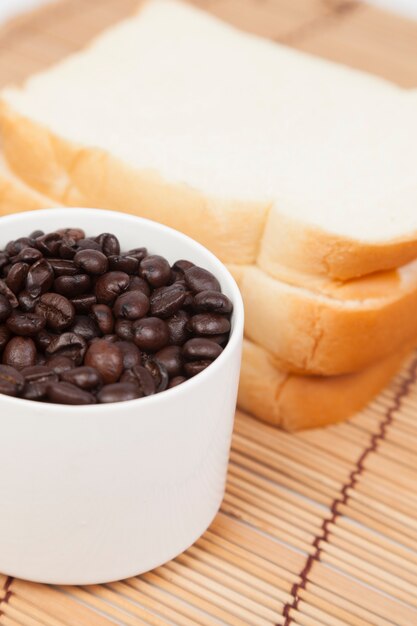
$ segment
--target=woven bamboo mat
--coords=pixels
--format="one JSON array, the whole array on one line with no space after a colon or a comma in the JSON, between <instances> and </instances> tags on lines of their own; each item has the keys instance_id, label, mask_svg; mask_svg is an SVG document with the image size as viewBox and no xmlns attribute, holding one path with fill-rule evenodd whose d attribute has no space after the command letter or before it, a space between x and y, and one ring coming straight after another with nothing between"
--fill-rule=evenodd
<instances>
[{"instance_id":1,"label":"woven bamboo mat","mask_svg":"<svg viewBox=\"0 0 417 626\"><path fill-rule=\"evenodd\" d=\"M32 584L0 575L0 626L140 626L191 625L314 626L417 625L417 357L410 361L392 384L368 408L344 424L293 435L278 431L237 413L226 496L222 508L212 526L196 544L177 559L145 575L109 585L86 587L55 587ZM241 27L308 51L377 73L406 86L417 86L417 24L346 0L199 0L198 4ZM19 80L85 44L95 33L135 10L136 0L65 0L20 18L0 30L0 84Z\"/></svg>"}]
</instances>

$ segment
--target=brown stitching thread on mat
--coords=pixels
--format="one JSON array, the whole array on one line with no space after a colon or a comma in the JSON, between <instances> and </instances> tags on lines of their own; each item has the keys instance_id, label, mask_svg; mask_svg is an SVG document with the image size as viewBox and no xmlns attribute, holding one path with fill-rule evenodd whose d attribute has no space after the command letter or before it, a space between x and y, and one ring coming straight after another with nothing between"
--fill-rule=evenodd
<instances>
[{"instance_id":1,"label":"brown stitching thread on mat","mask_svg":"<svg viewBox=\"0 0 417 626\"><path fill-rule=\"evenodd\" d=\"M385 439L388 428L393 421L394 415L401 407L402 401L408 394L411 385L415 383L417 379L417 357L415 357L409 367L408 374L399 387L394 397L392 406L388 408L383 419L380 424L379 431L371 436L369 444L364 450L356 462L355 467L350 474L348 480L342 489L339 496L332 503L330 509L331 517L324 520L321 526L322 534L316 536L312 545L316 549L307 559L304 567L299 576L300 581L293 585L291 590L292 602L287 602L283 609L283 615L285 618L284 626L289 626L293 620L290 614L291 609L297 610L300 599L299 594L300 590L305 589L308 582L308 577L314 562L319 561L322 550L320 543L328 540L329 532L329 525L334 523L339 516L338 506L346 504L349 498L348 491L354 488L359 477L365 469L364 466L365 461L370 454L376 451L379 443Z\"/></svg>"},{"instance_id":2,"label":"brown stitching thread on mat","mask_svg":"<svg viewBox=\"0 0 417 626\"><path fill-rule=\"evenodd\" d=\"M0 618L4 613L4 612L1 608L2 603L4 605L3 606L8 603L12 593L10 589L12 583L14 579L12 576L8 576L5 582L3 589L6 593L4 598L1 600L0 598Z\"/></svg>"}]
</instances>

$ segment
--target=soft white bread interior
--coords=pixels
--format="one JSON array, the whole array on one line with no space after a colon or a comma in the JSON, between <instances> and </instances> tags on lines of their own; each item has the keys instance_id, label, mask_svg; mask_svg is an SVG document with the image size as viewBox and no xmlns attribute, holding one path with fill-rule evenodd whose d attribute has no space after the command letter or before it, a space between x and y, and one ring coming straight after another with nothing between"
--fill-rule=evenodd
<instances>
[{"instance_id":1,"label":"soft white bread interior","mask_svg":"<svg viewBox=\"0 0 417 626\"><path fill-rule=\"evenodd\" d=\"M277 368L268 352L245 338L243 352L243 358L238 400L239 407L266 422L290 430L296 430L321 426L343 420L352 415L363 407L386 385L399 369L411 348L407 347L369 367L360 372L342 376L326 377L291 374Z\"/></svg>"},{"instance_id":2,"label":"soft white bread interior","mask_svg":"<svg viewBox=\"0 0 417 626\"><path fill-rule=\"evenodd\" d=\"M123 210L164 222L195 237L228 263L255 263L258 258L263 270L279 278L279 267L345 279L404 264L417 256L417 189L414 166L417 161L417 117L413 99L402 89L376 78L301 53L236 30L194 8L173 0L151 0L132 18L116 26L95 40L89 48L30 80L22 89L9 89L3 94L2 131L7 159L20 176L37 189L60 202Z\"/></svg>"}]
</instances>

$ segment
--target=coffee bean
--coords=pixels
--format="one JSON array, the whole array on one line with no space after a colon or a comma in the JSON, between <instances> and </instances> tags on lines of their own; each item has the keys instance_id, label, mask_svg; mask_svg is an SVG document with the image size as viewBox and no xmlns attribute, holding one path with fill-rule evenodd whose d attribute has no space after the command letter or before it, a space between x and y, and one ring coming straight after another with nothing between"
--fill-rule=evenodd
<instances>
[{"instance_id":1,"label":"coffee bean","mask_svg":"<svg viewBox=\"0 0 417 626\"><path fill-rule=\"evenodd\" d=\"M167 285L169 281L171 273L171 269L169 263L164 257L157 255L149 255L140 261L140 267L139 272L141 277L146 279L149 284L153 287L161 287Z\"/></svg>"},{"instance_id":2,"label":"coffee bean","mask_svg":"<svg viewBox=\"0 0 417 626\"><path fill-rule=\"evenodd\" d=\"M181 347L173 345L171 346L167 346L161 350L156 353L154 358L160 363L164 365L170 377L178 376L182 374L183 363L182 352Z\"/></svg>"},{"instance_id":3,"label":"coffee bean","mask_svg":"<svg viewBox=\"0 0 417 626\"><path fill-rule=\"evenodd\" d=\"M139 260L140 261L146 257L148 252L146 247L140 247L139 248L135 248L130 250L125 254L128 256L133 257Z\"/></svg>"},{"instance_id":4,"label":"coffee bean","mask_svg":"<svg viewBox=\"0 0 417 626\"><path fill-rule=\"evenodd\" d=\"M185 343L182 349L182 355L187 360L214 360L221 354L222 350L221 346L209 339L201 338L192 338Z\"/></svg>"},{"instance_id":5,"label":"coffee bean","mask_svg":"<svg viewBox=\"0 0 417 626\"><path fill-rule=\"evenodd\" d=\"M138 271L139 267L139 261L137 258L128 256L120 255L114 255L108 257L109 265L109 269L113 271L121 271L126 273L130 275L134 274Z\"/></svg>"},{"instance_id":6,"label":"coffee bean","mask_svg":"<svg viewBox=\"0 0 417 626\"><path fill-rule=\"evenodd\" d=\"M38 261L42 258L42 253L37 249L32 247L28 247L22 249L18 254L18 255L12 258L12 262L15 263L22 262L31 265Z\"/></svg>"},{"instance_id":7,"label":"coffee bean","mask_svg":"<svg viewBox=\"0 0 417 626\"><path fill-rule=\"evenodd\" d=\"M96 368L102 377L105 384L110 384L118 381L123 371L123 357L122 352L116 343L110 343L104 340L100 340L90 345L85 356L84 364Z\"/></svg>"},{"instance_id":8,"label":"coffee bean","mask_svg":"<svg viewBox=\"0 0 417 626\"><path fill-rule=\"evenodd\" d=\"M75 315L74 322L68 330L84 338L87 342L92 340L92 339L100 336L100 330L97 325L94 319L86 315Z\"/></svg>"},{"instance_id":9,"label":"coffee bean","mask_svg":"<svg viewBox=\"0 0 417 626\"><path fill-rule=\"evenodd\" d=\"M159 361L155 359L147 359L144 363L145 368L151 375L155 382L156 390L157 393L163 391L167 388L169 380L169 376L166 368L164 364Z\"/></svg>"},{"instance_id":10,"label":"coffee bean","mask_svg":"<svg viewBox=\"0 0 417 626\"><path fill-rule=\"evenodd\" d=\"M25 289L32 297L36 297L48 291L52 285L54 278L54 273L52 268L48 261L44 259L42 259L31 266L27 275Z\"/></svg>"},{"instance_id":11,"label":"coffee bean","mask_svg":"<svg viewBox=\"0 0 417 626\"><path fill-rule=\"evenodd\" d=\"M174 376L170 381L168 385L168 389L170 389L177 386L181 384L187 380L184 376Z\"/></svg>"},{"instance_id":12,"label":"coffee bean","mask_svg":"<svg viewBox=\"0 0 417 626\"><path fill-rule=\"evenodd\" d=\"M43 352L45 352L52 340L57 335L52 334L44 329L42 329L34 336L34 340L37 347L37 348Z\"/></svg>"},{"instance_id":13,"label":"coffee bean","mask_svg":"<svg viewBox=\"0 0 417 626\"><path fill-rule=\"evenodd\" d=\"M173 285L161 288L154 291L150 299L150 308L152 315L164 318L169 318L180 310L184 303L187 295L184 287L180 284L173 284Z\"/></svg>"},{"instance_id":14,"label":"coffee bean","mask_svg":"<svg viewBox=\"0 0 417 626\"><path fill-rule=\"evenodd\" d=\"M47 394L47 390L49 385L58 381L58 376L49 367L42 365L34 365L36 366L24 368L21 372L25 380L25 384L22 395L25 399L38 401L44 399Z\"/></svg>"},{"instance_id":15,"label":"coffee bean","mask_svg":"<svg viewBox=\"0 0 417 626\"><path fill-rule=\"evenodd\" d=\"M10 304L13 308L17 308L19 303L15 295L9 288L4 280L0 279L0 295L2 295L8 300Z\"/></svg>"},{"instance_id":16,"label":"coffee bean","mask_svg":"<svg viewBox=\"0 0 417 626\"><path fill-rule=\"evenodd\" d=\"M221 290L220 284L216 277L210 272L198 266L194 266L184 271L184 277L187 285L193 293L198 293L202 291L207 291L207 290L220 292Z\"/></svg>"},{"instance_id":17,"label":"coffee bean","mask_svg":"<svg viewBox=\"0 0 417 626\"><path fill-rule=\"evenodd\" d=\"M10 315L13 309L9 301L5 296L0 294L0 323L6 320Z\"/></svg>"},{"instance_id":18,"label":"coffee bean","mask_svg":"<svg viewBox=\"0 0 417 626\"><path fill-rule=\"evenodd\" d=\"M70 383L64 382L59 382L50 385L47 392L48 400L53 403L72 405L85 405L94 404L96 400L93 394L87 391L85 391Z\"/></svg>"},{"instance_id":19,"label":"coffee bean","mask_svg":"<svg viewBox=\"0 0 417 626\"><path fill-rule=\"evenodd\" d=\"M133 339L136 345L142 350L151 352L155 352L161 349L167 345L169 341L169 333L167 324L162 320L156 317L150 317L135 321L133 325L134 337Z\"/></svg>"},{"instance_id":20,"label":"coffee bean","mask_svg":"<svg viewBox=\"0 0 417 626\"><path fill-rule=\"evenodd\" d=\"M26 237L22 237L10 242L6 246L5 251L11 256L15 256L22 250L27 247L31 247L33 242L30 238Z\"/></svg>"},{"instance_id":21,"label":"coffee bean","mask_svg":"<svg viewBox=\"0 0 417 626\"><path fill-rule=\"evenodd\" d=\"M91 287L91 281L90 276L83 274L79 274L71 276L66 275L56 278L53 285L54 291L71 299L83 294L89 291Z\"/></svg>"},{"instance_id":22,"label":"coffee bean","mask_svg":"<svg viewBox=\"0 0 417 626\"><path fill-rule=\"evenodd\" d=\"M167 325L169 334L169 343L173 345L182 345L189 338L190 334L188 330L188 323L190 318L189 314L182 310L166 320Z\"/></svg>"},{"instance_id":23,"label":"coffee bean","mask_svg":"<svg viewBox=\"0 0 417 626\"><path fill-rule=\"evenodd\" d=\"M74 261L77 266L89 274L96 275L101 275L107 272L108 266L108 259L101 251L93 250L87 249L89 250L82 250L77 253L74 258Z\"/></svg>"},{"instance_id":24,"label":"coffee bean","mask_svg":"<svg viewBox=\"0 0 417 626\"><path fill-rule=\"evenodd\" d=\"M179 272L183 274L189 269L195 265L191 262L186 260L178 260L173 264L172 268L174 271Z\"/></svg>"},{"instance_id":25,"label":"coffee bean","mask_svg":"<svg viewBox=\"0 0 417 626\"><path fill-rule=\"evenodd\" d=\"M149 297L151 294L151 290L149 284L142 278L138 276L130 276L129 286L128 287L128 291L140 291Z\"/></svg>"},{"instance_id":26,"label":"coffee bean","mask_svg":"<svg viewBox=\"0 0 417 626\"><path fill-rule=\"evenodd\" d=\"M188 377L192 377L198 374L208 367L212 362L211 360L201 360L199 361L192 361L185 363L184 368L185 372Z\"/></svg>"},{"instance_id":27,"label":"coffee bean","mask_svg":"<svg viewBox=\"0 0 417 626\"><path fill-rule=\"evenodd\" d=\"M93 305L96 304L97 300L96 296L92 294L84 294L86 295L81 295L71 299L71 302L77 314L84 314L88 313Z\"/></svg>"},{"instance_id":28,"label":"coffee bean","mask_svg":"<svg viewBox=\"0 0 417 626\"><path fill-rule=\"evenodd\" d=\"M76 241L77 251L86 250L92 250L102 252L101 245L92 238L84 238Z\"/></svg>"},{"instance_id":29,"label":"coffee bean","mask_svg":"<svg viewBox=\"0 0 417 626\"><path fill-rule=\"evenodd\" d=\"M136 320L144 317L149 310L150 303L148 297L139 291L132 291L121 294L116 300L113 309L114 313L117 317L132 320Z\"/></svg>"},{"instance_id":30,"label":"coffee bean","mask_svg":"<svg viewBox=\"0 0 417 626\"><path fill-rule=\"evenodd\" d=\"M226 333L230 331L230 323L228 319L218 314L212 313L203 313L192 316L187 327L193 332L200 335L216 335Z\"/></svg>"},{"instance_id":31,"label":"coffee bean","mask_svg":"<svg viewBox=\"0 0 417 626\"><path fill-rule=\"evenodd\" d=\"M59 376L65 372L75 368L75 364L73 360L65 356L57 355L59 356L53 356L47 359L46 363L49 368L55 373Z\"/></svg>"},{"instance_id":32,"label":"coffee bean","mask_svg":"<svg viewBox=\"0 0 417 626\"><path fill-rule=\"evenodd\" d=\"M223 347L228 343L229 337L229 333L225 333L223 334L215 335L211 335L208 337L210 341L214 342ZM205 337L201 337L199 338L203 338Z\"/></svg>"},{"instance_id":33,"label":"coffee bean","mask_svg":"<svg viewBox=\"0 0 417 626\"><path fill-rule=\"evenodd\" d=\"M95 238L98 244L100 245L103 252L107 257L120 254L120 245L119 241L115 235L110 233L103 233Z\"/></svg>"},{"instance_id":34,"label":"coffee bean","mask_svg":"<svg viewBox=\"0 0 417 626\"><path fill-rule=\"evenodd\" d=\"M73 323L75 315L75 310L73 304L66 298L60 294L52 293L45 293L40 298L35 308L35 312L39 315L45 318L48 328L54 331L61 331L69 327Z\"/></svg>"},{"instance_id":35,"label":"coffee bean","mask_svg":"<svg viewBox=\"0 0 417 626\"><path fill-rule=\"evenodd\" d=\"M73 276L79 273L79 269L75 264L73 260L57 258L52 258L47 260L48 261L54 272L55 277L66 276Z\"/></svg>"},{"instance_id":36,"label":"coffee bean","mask_svg":"<svg viewBox=\"0 0 417 626\"><path fill-rule=\"evenodd\" d=\"M43 236L45 234L44 231L40 230L34 230L36 231L31 231L33 232L29 235L29 239L34 240L39 237Z\"/></svg>"},{"instance_id":37,"label":"coffee bean","mask_svg":"<svg viewBox=\"0 0 417 626\"><path fill-rule=\"evenodd\" d=\"M146 396L153 395L156 391L156 384L154 379L150 373L145 367L141 366L135 366L130 370L126 371L121 378L121 382L126 383L131 383L135 384L138 388L142 396Z\"/></svg>"},{"instance_id":38,"label":"coffee bean","mask_svg":"<svg viewBox=\"0 0 417 626\"><path fill-rule=\"evenodd\" d=\"M133 400L142 397L141 389L136 384L127 382L105 385L97 394L97 399L99 403L112 403Z\"/></svg>"},{"instance_id":39,"label":"coffee bean","mask_svg":"<svg viewBox=\"0 0 417 626\"><path fill-rule=\"evenodd\" d=\"M80 365L82 362L87 349L87 341L82 337L72 332L65 332L54 337L48 346L45 351L48 356L64 356L73 360L76 365Z\"/></svg>"},{"instance_id":40,"label":"coffee bean","mask_svg":"<svg viewBox=\"0 0 417 626\"><path fill-rule=\"evenodd\" d=\"M45 327L45 319L39 315L32 313L20 313L16 310L8 317L6 324L9 330L16 335L23 336L34 336Z\"/></svg>"},{"instance_id":41,"label":"coffee bean","mask_svg":"<svg viewBox=\"0 0 417 626\"><path fill-rule=\"evenodd\" d=\"M122 341L118 340L117 345L122 352L123 362L123 369L128 370L132 368L136 365L142 365L142 353L136 345L130 341Z\"/></svg>"},{"instance_id":42,"label":"coffee bean","mask_svg":"<svg viewBox=\"0 0 417 626\"><path fill-rule=\"evenodd\" d=\"M102 334L106 335L112 333L114 328L114 319L113 314L111 309L108 305L102 304L94 304L91 308L91 316L97 326Z\"/></svg>"},{"instance_id":43,"label":"coffee bean","mask_svg":"<svg viewBox=\"0 0 417 626\"><path fill-rule=\"evenodd\" d=\"M9 255L3 251L4 252L0 251L0 273L2 272L5 267L9 264Z\"/></svg>"},{"instance_id":44,"label":"coffee bean","mask_svg":"<svg viewBox=\"0 0 417 626\"><path fill-rule=\"evenodd\" d=\"M34 297L28 292L24 290L18 294L18 298L19 308L24 312L32 312L35 308L38 301L38 297Z\"/></svg>"},{"instance_id":45,"label":"coffee bean","mask_svg":"<svg viewBox=\"0 0 417 626\"><path fill-rule=\"evenodd\" d=\"M24 383L24 378L21 373L14 368L7 365L0 365L0 394L11 396L18 396L23 391Z\"/></svg>"},{"instance_id":46,"label":"coffee bean","mask_svg":"<svg viewBox=\"0 0 417 626\"><path fill-rule=\"evenodd\" d=\"M93 390L102 385L102 379L97 369L86 366L82 366L63 372L61 375L61 380L75 385L80 388L88 391Z\"/></svg>"},{"instance_id":47,"label":"coffee bean","mask_svg":"<svg viewBox=\"0 0 417 626\"><path fill-rule=\"evenodd\" d=\"M32 366L36 364L36 347L34 341L28 337L21 337L17 336L10 339L4 349L3 356L3 364L11 366L18 370L21 370L26 367Z\"/></svg>"},{"instance_id":48,"label":"coffee bean","mask_svg":"<svg viewBox=\"0 0 417 626\"><path fill-rule=\"evenodd\" d=\"M35 245L38 250L45 256L50 257L54 257L58 256L60 247L62 243L62 235L58 233L50 233L39 237L35 239Z\"/></svg>"},{"instance_id":49,"label":"coffee bean","mask_svg":"<svg viewBox=\"0 0 417 626\"><path fill-rule=\"evenodd\" d=\"M63 228L65 229L60 229L56 231L59 234L65 239L70 239L76 241L74 242L81 240L85 238L85 233L83 229L77 228Z\"/></svg>"},{"instance_id":50,"label":"coffee bean","mask_svg":"<svg viewBox=\"0 0 417 626\"><path fill-rule=\"evenodd\" d=\"M98 278L95 287L95 294L97 298L97 302L111 305L120 294L127 290L130 280L129 275L124 272L108 272Z\"/></svg>"},{"instance_id":51,"label":"coffee bean","mask_svg":"<svg viewBox=\"0 0 417 626\"><path fill-rule=\"evenodd\" d=\"M222 314L230 314L233 309L232 303L226 295L220 292L207 290L199 292L195 297L193 305L195 310L198 312L210 312Z\"/></svg>"},{"instance_id":52,"label":"coffee bean","mask_svg":"<svg viewBox=\"0 0 417 626\"><path fill-rule=\"evenodd\" d=\"M64 240L61 244L59 248L59 257L64 260L73 260L77 251L77 246L75 240L69 239L71 240ZM78 267L77 270L78 272Z\"/></svg>"},{"instance_id":53,"label":"coffee bean","mask_svg":"<svg viewBox=\"0 0 417 626\"><path fill-rule=\"evenodd\" d=\"M3 350L9 340L10 336L10 332L6 326L7 325L1 324L0 327L0 352Z\"/></svg>"},{"instance_id":54,"label":"coffee bean","mask_svg":"<svg viewBox=\"0 0 417 626\"><path fill-rule=\"evenodd\" d=\"M118 319L116 321L114 330L120 339L128 341L132 341L134 333L133 324L130 320Z\"/></svg>"}]
</instances>

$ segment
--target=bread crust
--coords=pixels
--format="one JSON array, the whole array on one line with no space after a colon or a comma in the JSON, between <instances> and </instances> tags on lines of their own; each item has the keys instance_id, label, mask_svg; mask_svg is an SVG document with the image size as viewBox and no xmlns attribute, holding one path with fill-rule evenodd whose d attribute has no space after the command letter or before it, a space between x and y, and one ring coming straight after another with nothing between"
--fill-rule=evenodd
<instances>
[{"instance_id":1,"label":"bread crust","mask_svg":"<svg viewBox=\"0 0 417 626\"><path fill-rule=\"evenodd\" d=\"M411 348L407 346L395 353L359 372L342 376L326 377L291 374L276 368L270 353L245 338L243 348L243 357L238 399L238 406L243 410L270 424L291 431L322 426L338 422L346 419L358 411L386 386L399 369Z\"/></svg>"}]
</instances>

